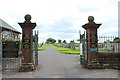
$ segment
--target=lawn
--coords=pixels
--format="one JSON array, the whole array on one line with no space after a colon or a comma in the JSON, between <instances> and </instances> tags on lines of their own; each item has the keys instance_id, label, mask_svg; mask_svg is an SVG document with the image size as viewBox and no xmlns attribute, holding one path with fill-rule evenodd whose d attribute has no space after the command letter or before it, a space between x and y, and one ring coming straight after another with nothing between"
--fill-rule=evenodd
<instances>
[{"instance_id":1,"label":"lawn","mask_svg":"<svg viewBox=\"0 0 120 80\"><path fill-rule=\"evenodd\" d=\"M39 52L41 50L46 50L46 44L43 44L42 47L38 47Z\"/></svg>"},{"instance_id":2,"label":"lawn","mask_svg":"<svg viewBox=\"0 0 120 80\"><path fill-rule=\"evenodd\" d=\"M80 54L80 51L76 50L71 50L73 49L67 48L57 47L52 44L50 44L51 47L55 49L61 53L70 54Z\"/></svg>"},{"instance_id":3,"label":"lawn","mask_svg":"<svg viewBox=\"0 0 120 80\"><path fill-rule=\"evenodd\" d=\"M75 47L76 50L79 50L79 47Z\"/></svg>"},{"instance_id":4,"label":"lawn","mask_svg":"<svg viewBox=\"0 0 120 80\"><path fill-rule=\"evenodd\" d=\"M60 51L61 53L70 54L80 54L80 51L74 50L69 50L67 51Z\"/></svg>"}]
</instances>

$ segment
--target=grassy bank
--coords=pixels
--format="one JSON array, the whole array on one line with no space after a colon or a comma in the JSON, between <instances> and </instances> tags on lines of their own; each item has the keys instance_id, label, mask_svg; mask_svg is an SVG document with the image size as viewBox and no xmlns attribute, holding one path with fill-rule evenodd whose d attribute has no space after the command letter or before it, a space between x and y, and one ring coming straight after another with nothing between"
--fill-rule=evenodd
<instances>
[{"instance_id":1,"label":"grassy bank","mask_svg":"<svg viewBox=\"0 0 120 80\"><path fill-rule=\"evenodd\" d=\"M42 47L38 47L39 52L41 50L46 50L46 44L43 44Z\"/></svg>"},{"instance_id":2,"label":"grassy bank","mask_svg":"<svg viewBox=\"0 0 120 80\"><path fill-rule=\"evenodd\" d=\"M70 54L80 54L80 51L69 49L71 48L67 48L57 47L52 44L50 44L51 47L55 49L61 53Z\"/></svg>"}]
</instances>

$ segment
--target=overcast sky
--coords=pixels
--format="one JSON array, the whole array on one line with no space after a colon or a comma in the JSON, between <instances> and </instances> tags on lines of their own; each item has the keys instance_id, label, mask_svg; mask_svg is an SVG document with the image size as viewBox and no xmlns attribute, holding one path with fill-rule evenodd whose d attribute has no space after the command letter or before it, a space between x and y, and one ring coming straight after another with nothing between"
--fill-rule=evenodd
<instances>
[{"instance_id":1,"label":"overcast sky","mask_svg":"<svg viewBox=\"0 0 120 80\"><path fill-rule=\"evenodd\" d=\"M24 17L26 14L30 14L32 17L32 22L36 22L37 26L36 26L35 30L39 30L39 42L45 42L47 38L49 38L50 37L55 39L58 40L58 39L65 40L68 42L71 40L75 40L76 41L79 37L79 30L81 30L82 34L84 30L81 26L89 21L87 20L88 16L94 16L95 18L95 22L98 23L102 23L102 24L98 30L99 35L116 34L117 34L118 30L118 1L120 0L1 0L0 3L0 18L12 26L16 29L21 32L21 29L19 25L18 26L18 22L24 22Z\"/></svg>"}]
</instances>

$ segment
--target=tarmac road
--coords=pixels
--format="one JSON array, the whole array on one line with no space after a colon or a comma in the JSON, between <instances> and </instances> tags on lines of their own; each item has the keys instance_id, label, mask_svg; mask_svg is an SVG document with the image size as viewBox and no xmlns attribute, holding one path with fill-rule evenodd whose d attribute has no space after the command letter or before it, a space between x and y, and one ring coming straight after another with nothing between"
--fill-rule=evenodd
<instances>
[{"instance_id":1,"label":"tarmac road","mask_svg":"<svg viewBox=\"0 0 120 80\"><path fill-rule=\"evenodd\" d=\"M48 45L47 44L47 49L43 51L39 51L39 64L37 68L38 69L32 72L26 72L10 71L6 71L6 73L1 76L4 78L118 78L118 70L112 69L90 69L82 68L81 64L80 66L80 61L75 58L79 57L79 55L75 55L59 53L59 52L53 49Z\"/></svg>"}]
</instances>

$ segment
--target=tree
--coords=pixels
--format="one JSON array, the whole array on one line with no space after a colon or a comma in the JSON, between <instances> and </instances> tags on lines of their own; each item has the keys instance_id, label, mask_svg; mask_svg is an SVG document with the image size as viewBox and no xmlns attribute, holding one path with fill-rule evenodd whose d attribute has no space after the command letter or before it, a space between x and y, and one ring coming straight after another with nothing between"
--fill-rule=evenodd
<instances>
[{"instance_id":1,"label":"tree","mask_svg":"<svg viewBox=\"0 0 120 80\"><path fill-rule=\"evenodd\" d=\"M120 38L116 37L114 40L115 43L120 43Z\"/></svg>"},{"instance_id":2,"label":"tree","mask_svg":"<svg viewBox=\"0 0 120 80\"><path fill-rule=\"evenodd\" d=\"M67 43L65 39L63 42L63 43Z\"/></svg>"},{"instance_id":3,"label":"tree","mask_svg":"<svg viewBox=\"0 0 120 80\"><path fill-rule=\"evenodd\" d=\"M61 43L61 40L59 38L58 43Z\"/></svg>"},{"instance_id":4,"label":"tree","mask_svg":"<svg viewBox=\"0 0 120 80\"><path fill-rule=\"evenodd\" d=\"M80 39L77 39L77 41L80 41Z\"/></svg>"},{"instance_id":5,"label":"tree","mask_svg":"<svg viewBox=\"0 0 120 80\"><path fill-rule=\"evenodd\" d=\"M55 43L56 41L56 40L52 38L48 38L46 41L46 43Z\"/></svg>"}]
</instances>

